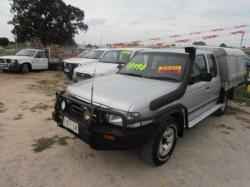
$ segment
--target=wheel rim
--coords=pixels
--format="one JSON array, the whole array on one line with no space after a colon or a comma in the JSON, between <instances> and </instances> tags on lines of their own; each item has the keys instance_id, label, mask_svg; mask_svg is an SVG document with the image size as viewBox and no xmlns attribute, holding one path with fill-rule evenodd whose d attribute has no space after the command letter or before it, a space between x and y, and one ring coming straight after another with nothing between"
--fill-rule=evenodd
<instances>
[{"instance_id":1,"label":"wheel rim","mask_svg":"<svg viewBox=\"0 0 250 187\"><path fill-rule=\"evenodd\" d=\"M175 131L173 126L168 126L170 127L167 127L162 136L159 144L158 153L159 159L163 161L167 159L169 157L167 157L170 151L173 146L175 137Z\"/></svg>"}]
</instances>

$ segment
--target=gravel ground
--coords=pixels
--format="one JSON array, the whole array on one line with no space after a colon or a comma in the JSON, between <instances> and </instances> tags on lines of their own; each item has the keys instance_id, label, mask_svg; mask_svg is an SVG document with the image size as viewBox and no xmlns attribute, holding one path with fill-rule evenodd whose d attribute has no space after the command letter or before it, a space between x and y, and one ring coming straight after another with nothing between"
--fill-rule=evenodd
<instances>
[{"instance_id":1,"label":"gravel ground","mask_svg":"<svg viewBox=\"0 0 250 187\"><path fill-rule=\"evenodd\" d=\"M184 137L179 139L174 153L168 163L160 167L152 167L143 162L136 151L96 151L91 149L83 142L64 130L57 127L55 123L51 118L55 90L63 89L69 82L62 73L49 71L32 73L25 75L0 73L0 80L1 84L0 95L0 187L11 186L54 186L120 186L157 186L161 187L170 186L219 186L232 187L237 186L246 187L250 186L250 108L238 103L231 102L227 114L221 117L210 117L191 130L185 131Z\"/></svg>"}]
</instances>

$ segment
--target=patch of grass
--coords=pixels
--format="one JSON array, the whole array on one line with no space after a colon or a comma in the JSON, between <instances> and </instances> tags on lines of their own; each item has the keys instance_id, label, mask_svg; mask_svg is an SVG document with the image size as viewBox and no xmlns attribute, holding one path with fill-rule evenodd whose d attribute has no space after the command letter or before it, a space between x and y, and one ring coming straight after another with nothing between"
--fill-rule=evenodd
<instances>
[{"instance_id":1,"label":"patch of grass","mask_svg":"<svg viewBox=\"0 0 250 187\"><path fill-rule=\"evenodd\" d=\"M236 130L232 127L228 126L224 124L221 124L217 127L222 128L224 128L230 130Z\"/></svg>"},{"instance_id":2,"label":"patch of grass","mask_svg":"<svg viewBox=\"0 0 250 187\"><path fill-rule=\"evenodd\" d=\"M40 80L36 81L36 83L35 85L33 84L28 87L29 90L32 90L44 93L45 94L48 96L54 96L57 90L63 90L67 87L66 86L70 84L70 81L66 79L66 77L62 74L64 73L59 73L55 75L55 78L57 79L47 80L49 79Z\"/></svg>"},{"instance_id":3,"label":"patch of grass","mask_svg":"<svg viewBox=\"0 0 250 187\"><path fill-rule=\"evenodd\" d=\"M233 106L235 107L233 107L229 105L227 108L226 113L224 114L231 115L238 115L236 114L241 113L250 114L250 113L240 108Z\"/></svg>"},{"instance_id":4,"label":"patch of grass","mask_svg":"<svg viewBox=\"0 0 250 187\"><path fill-rule=\"evenodd\" d=\"M3 112L7 111L7 109L4 104L5 103L0 102L0 113L5 113Z\"/></svg>"},{"instance_id":5,"label":"patch of grass","mask_svg":"<svg viewBox=\"0 0 250 187\"><path fill-rule=\"evenodd\" d=\"M51 107L49 105L42 103L38 103L38 104L31 108L30 109L31 112L35 112L43 110L47 110Z\"/></svg>"},{"instance_id":6,"label":"patch of grass","mask_svg":"<svg viewBox=\"0 0 250 187\"><path fill-rule=\"evenodd\" d=\"M43 137L35 141L35 142L37 142L32 145L33 149L33 151L37 153L50 148L52 147L52 145L56 144L56 143L63 146L68 144L66 140L70 138L68 136L60 137L59 138L56 134L56 136L54 136L50 138L45 138Z\"/></svg>"},{"instance_id":7,"label":"patch of grass","mask_svg":"<svg viewBox=\"0 0 250 187\"><path fill-rule=\"evenodd\" d=\"M14 116L14 120L21 120L23 116L23 114L18 114L15 118Z\"/></svg>"},{"instance_id":8,"label":"patch of grass","mask_svg":"<svg viewBox=\"0 0 250 187\"><path fill-rule=\"evenodd\" d=\"M67 136L63 136L65 137L60 137L57 139L57 143L60 145L67 145L68 144L66 140L70 138Z\"/></svg>"},{"instance_id":9,"label":"patch of grass","mask_svg":"<svg viewBox=\"0 0 250 187\"><path fill-rule=\"evenodd\" d=\"M237 97L240 98L245 98L250 99L250 95L248 92L247 94L246 87L245 86L241 86L239 87L234 90L234 95L237 99Z\"/></svg>"},{"instance_id":10,"label":"patch of grass","mask_svg":"<svg viewBox=\"0 0 250 187\"><path fill-rule=\"evenodd\" d=\"M242 121L244 123L250 124L250 119L247 119L239 116L235 118L237 118L237 119Z\"/></svg>"},{"instance_id":11,"label":"patch of grass","mask_svg":"<svg viewBox=\"0 0 250 187\"><path fill-rule=\"evenodd\" d=\"M34 153L35 152L40 152L46 149L52 148L51 147L52 145L56 143L55 137L51 137L53 138L41 138L37 140L36 139L36 143L32 145Z\"/></svg>"}]
</instances>

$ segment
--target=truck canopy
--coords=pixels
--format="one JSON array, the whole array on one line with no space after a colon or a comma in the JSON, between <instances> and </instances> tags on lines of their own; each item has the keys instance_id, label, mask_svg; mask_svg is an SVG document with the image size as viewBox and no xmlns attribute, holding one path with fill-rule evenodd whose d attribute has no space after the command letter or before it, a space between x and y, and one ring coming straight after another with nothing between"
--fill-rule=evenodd
<instances>
[{"instance_id":1,"label":"truck canopy","mask_svg":"<svg viewBox=\"0 0 250 187\"><path fill-rule=\"evenodd\" d=\"M224 86L226 90L235 87L244 81L244 77L246 73L246 66L244 58L245 58L245 55L243 51L239 49L226 48L216 47L201 47L201 49L209 51L213 53L216 57L217 62L219 67L220 75L222 82L222 86Z\"/></svg>"}]
</instances>

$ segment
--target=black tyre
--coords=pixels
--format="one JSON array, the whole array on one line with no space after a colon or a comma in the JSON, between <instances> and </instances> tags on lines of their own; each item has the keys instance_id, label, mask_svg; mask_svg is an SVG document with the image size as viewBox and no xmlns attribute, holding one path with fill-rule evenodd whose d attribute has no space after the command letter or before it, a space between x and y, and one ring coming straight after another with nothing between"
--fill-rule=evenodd
<instances>
[{"instance_id":1,"label":"black tyre","mask_svg":"<svg viewBox=\"0 0 250 187\"><path fill-rule=\"evenodd\" d=\"M23 64L21 68L21 72L22 74L26 74L29 73L30 70L29 65L30 64Z\"/></svg>"},{"instance_id":2,"label":"black tyre","mask_svg":"<svg viewBox=\"0 0 250 187\"><path fill-rule=\"evenodd\" d=\"M167 162L171 155L175 147L177 140L177 121L172 118L170 118L165 121L161 123L151 138L146 144L142 146L141 151L142 158L148 163L152 165L159 166Z\"/></svg>"},{"instance_id":3,"label":"black tyre","mask_svg":"<svg viewBox=\"0 0 250 187\"><path fill-rule=\"evenodd\" d=\"M224 96L224 100L221 104L223 105L213 114L216 116L222 116L226 111L228 103L228 99L227 95Z\"/></svg>"},{"instance_id":4,"label":"black tyre","mask_svg":"<svg viewBox=\"0 0 250 187\"><path fill-rule=\"evenodd\" d=\"M5 69L2 70L3 73L7 73L9 71Z\"/></svg>"}]
</instances>

